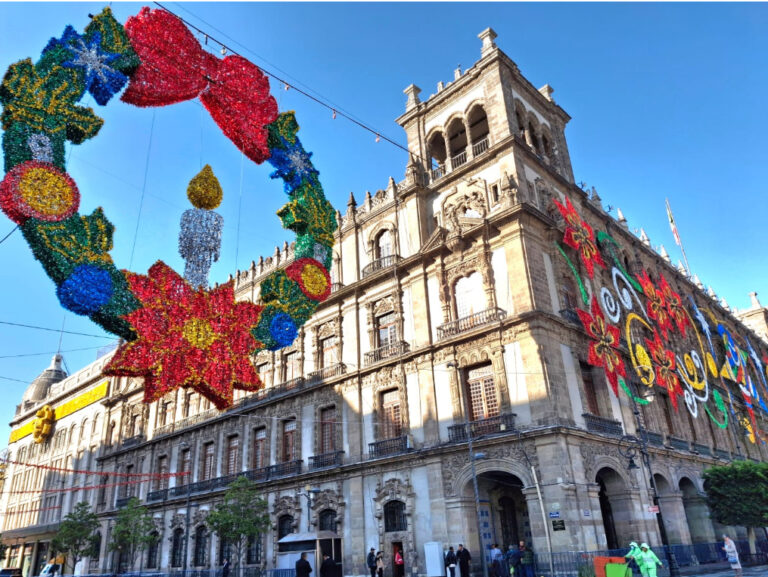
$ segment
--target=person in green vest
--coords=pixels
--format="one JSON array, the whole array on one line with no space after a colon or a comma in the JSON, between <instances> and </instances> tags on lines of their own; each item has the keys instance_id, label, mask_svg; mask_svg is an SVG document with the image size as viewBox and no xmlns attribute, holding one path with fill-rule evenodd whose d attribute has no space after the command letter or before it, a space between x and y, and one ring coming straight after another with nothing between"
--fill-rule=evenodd
<instances>
[{"instance_id":1,"label":"person in green vest","mask_svg":"<svg viewBox=\"0 0 768 577\"><path fill-rule=\"evenodd\" d=\"M642 543L640 547L641 551L636 560L640 568L641 574L645 577L656 577L657 565L661 567L662 563L655 554L649 547L647 543Z\"/></svg>"},{"instance_id":2,"label":"person in green vest","mask_svg":"<svg viewBox=\"0 0 768 577\"><path fill-rule=\"evenodd\" d=\"M634 562L637 568L639 569L639 562L638 558L641 553L641 550L638 544L633 540L629 545L629 551L624 557L628 559L628 563ZM634 569L633 572L637 572Z\"/></svg>"}]
</instances>

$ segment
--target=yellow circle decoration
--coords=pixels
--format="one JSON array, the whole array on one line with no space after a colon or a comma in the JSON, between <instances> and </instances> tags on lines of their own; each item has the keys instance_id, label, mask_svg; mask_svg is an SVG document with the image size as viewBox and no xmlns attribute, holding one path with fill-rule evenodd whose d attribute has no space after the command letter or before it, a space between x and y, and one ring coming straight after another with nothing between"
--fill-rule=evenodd
<instances>
[{"instance_id":1,"label":"yellow circle decoration","mask_svg":"<svg viewBox=\"0 0 768 577\"><path fill-rule=\"evenodd\" d=\"M184 338L193 346L199 349L207 350L216 339L218 337L209 322L203 319L196 318L192 318L185 323L182 330Z\"/></svg>"}]
</instances>

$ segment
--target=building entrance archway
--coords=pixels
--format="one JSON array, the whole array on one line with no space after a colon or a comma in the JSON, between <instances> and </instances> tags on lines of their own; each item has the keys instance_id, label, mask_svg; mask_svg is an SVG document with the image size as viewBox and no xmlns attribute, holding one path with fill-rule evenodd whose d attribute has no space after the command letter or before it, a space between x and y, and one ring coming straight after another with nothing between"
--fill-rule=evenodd
<instances>
[{"instance_id":1,"label":"building entrance archway","mask_svg":"<svg viewBox=\"0 0 768 577\"><path fill-rule=\"evenodd\" d=\"M631 494L623 478L613 469L606 467L599 470L595 479L600 488L598 493L607 549L618 549L638 537L631 535L631 522L633 518L632 510L633 506Z\"/></svg>"},{"instance_id":2,"label":"building entrance archway","mask_svg":"<svg viewBox=\"0 0 768 577\"><path fill-rule=\"evenodd\" d=\"M699 493L694 483L688 477L682 477L679 482L679 488L682 493L683 505L692 544L715 541L715 532L709 517L709 511L703 495Z\"/></svg>"}]
</instances>

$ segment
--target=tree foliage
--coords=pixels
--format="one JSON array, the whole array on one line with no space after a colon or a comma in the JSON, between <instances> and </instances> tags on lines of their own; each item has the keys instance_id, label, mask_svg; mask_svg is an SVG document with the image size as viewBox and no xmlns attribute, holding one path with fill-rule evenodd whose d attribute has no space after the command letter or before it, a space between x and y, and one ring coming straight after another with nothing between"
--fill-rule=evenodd
<instances>
[{"instance_id":1,"label":"tree foliage","mask_svg":"<svg viewBox=\"0 0 768 577\"><path fill-rule=\"evenodd\" d=\"M99 520L87 502L80 502L75 507L72 512L66 515L60 524L59 529L54 539L53 551L67 554L72 563L73 573L78 562L83 558L99 554L96 550L98 539L97 531L99 527Z\"/></svg>"},{"instance_id":2,"label":"tree foliage","mask_svg":"<svg viewBox=\"0 0 768 577\"><path fill-rule=\"evenodd\" d=\"M231 545L234 550L236 563L240 566L246 543L251 539L258 539L263 532L268 528L270 521L267 509L267 503L260 495L255 483L241 475L232 483L223 496L223 501L215 506L207 518L207 523L211 530L217 534L221 540Z\"/></svg>"},{"instance_id":3,"label":"tree foliage","mask_svg":"<svg viewBox=\"0 0 768 577\"><path fill-rule=\"evenodd\" d=\"M142 506L138 498L133 497L128 502L118 513L111 537L109 549L128 556L130 570L134 567L136 555L153 543L157 541L156 527L152 516L146 507Z\"/></svg>"},{"instance_id":4,"label":"tree foliage","mask_svg":"<svg viewBox=\"0 0 768 577\"><path fill-rule=\"evenodd\" d=\"M703 473L707 504L714 518L721 524L750 527L768 526L768 463L757 463L743 461L724 466L712 467Z\"/></svg>"}]
</instances>

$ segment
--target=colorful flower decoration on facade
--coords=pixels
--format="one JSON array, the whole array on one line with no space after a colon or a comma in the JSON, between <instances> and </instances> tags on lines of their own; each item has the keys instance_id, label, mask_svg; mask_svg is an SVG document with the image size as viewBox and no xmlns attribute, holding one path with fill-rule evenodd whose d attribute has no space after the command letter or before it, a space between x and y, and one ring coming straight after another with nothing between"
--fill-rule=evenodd
<instances>
[{"instance_id":1,"label":"colorful flower decoration on facade","mask_svg":"<svg viewBox=\"0 0 768 577\"><path fill-rule=\"evenodd\" d=\"M626 376L624 361L618 353L620 338L618 328L606 323L604 316L597 299L593 297L591 304L591 315L585 311L578 309L576 311L587 333L595 341L590 343L588 361L591 365L604 368L607 379L616 395L618 395L618 378Z\"/></svg>"},{"instance_id":2,"label":"colorful flower decoration on facade","mask_svg":"<svg viewBox=\"0 0 768 577\"><path fill-rule=\"evenodd\" d=\"M686 337L686 328L690 326L688 315L683 307L682 300L679 294L672 290L665 277L660 275L659 289L666 305L667 311L669 316L674 322L682 336Z\"/></svg>"},{"instance_id":3,"label":"colorful flower decoration on facade","mask_svg":"<svg viewBox=\"0 0 768 577\"><path fill-rule=\"evenodd\" d=\"M325 267L321 263L314 259L306 257L297 260L287 267L286 272L287 277L297 282L302 291L307 298L316 301L323 301L329 296L331 289L331 282L329 274Z\"/></svg>"},{"instance_id":4,"label":"colorful flower decoration on facade","mask_svg":"<svg viewBox=\"0 0 768 577\"><path fill-rule=\"evenodd\" d=\"M678 407L678 396L682 396L682 391L676 369L675 353L665 348L659 336L658 331L654 331L654 336L653 340L645 339L653 366L656 379L656 384L664 388L668 391L670 400L676 411Z\"/></svg>"},{"instance_id":5,"label":"colorful flower decoration on facade","mask_svg":"<svg viewBox=\"0 0 768 577\"><path fill-rule=\"evenodd\" d=\"M556 200L554 202L565 220L566 224L566 228L563 240L567 245L578 251L589 277L593 279L594 273L594 266L598 265L604 268L606 266L600 253L597 245L592 227L583 220L573 206L569 198L567 196L565 206Z\"/></svg>"},{"instance_id":6,"label":"colorful flower decoration on facade","mask_svg":"<svg viewBox=\"0 0 768 577\"><path fill-rule=\"evenodd\" d=\"M249 355L255 344L249 331L258 321L262 308L248 301L235 302L231 283L220 286L209 292L194 289L178 274L161 261L151 267L147 276L128 274L128 281L132 291L140 300L143 307L125 316L137 333L137 339L122 346L105 369L105 374L124 376L143 377L145 381L145 402L153 402L177 387L190 387L212 401L217 408L222 409L232 404L233 387L248 390L259 389L260 380L250 361Z\"/></svg>"},{"instance_id":7,"label":"colorful flower decoration on facade","mask_svg":"<svg viewBox=\"0 0 768 577\"><path fill-rule=\"evenodd\" d=\"M0 186L0 206L7 216L18 224L22 224L31 217L48 222L59 222L71 216L79 209L80 196L78 188L70 176L50 163L31 160L16 166L6 174Z\"/></svg>"},{"instance_id":8,"label":"colorful flower decoration on facade","mask_svg":"<svg viewBox=\"0 0 768 577\"><path fill-rule=\"evenodd\" d=\"M650 279L646 271L642 271L642 274L638 274L637 277L642 287L647 300L646 305L646 309L649 317L655 320L666 341L668 337L668 333L672 328L671 320L663 294L658 290Z\"/></svg>"}]
</instances>

